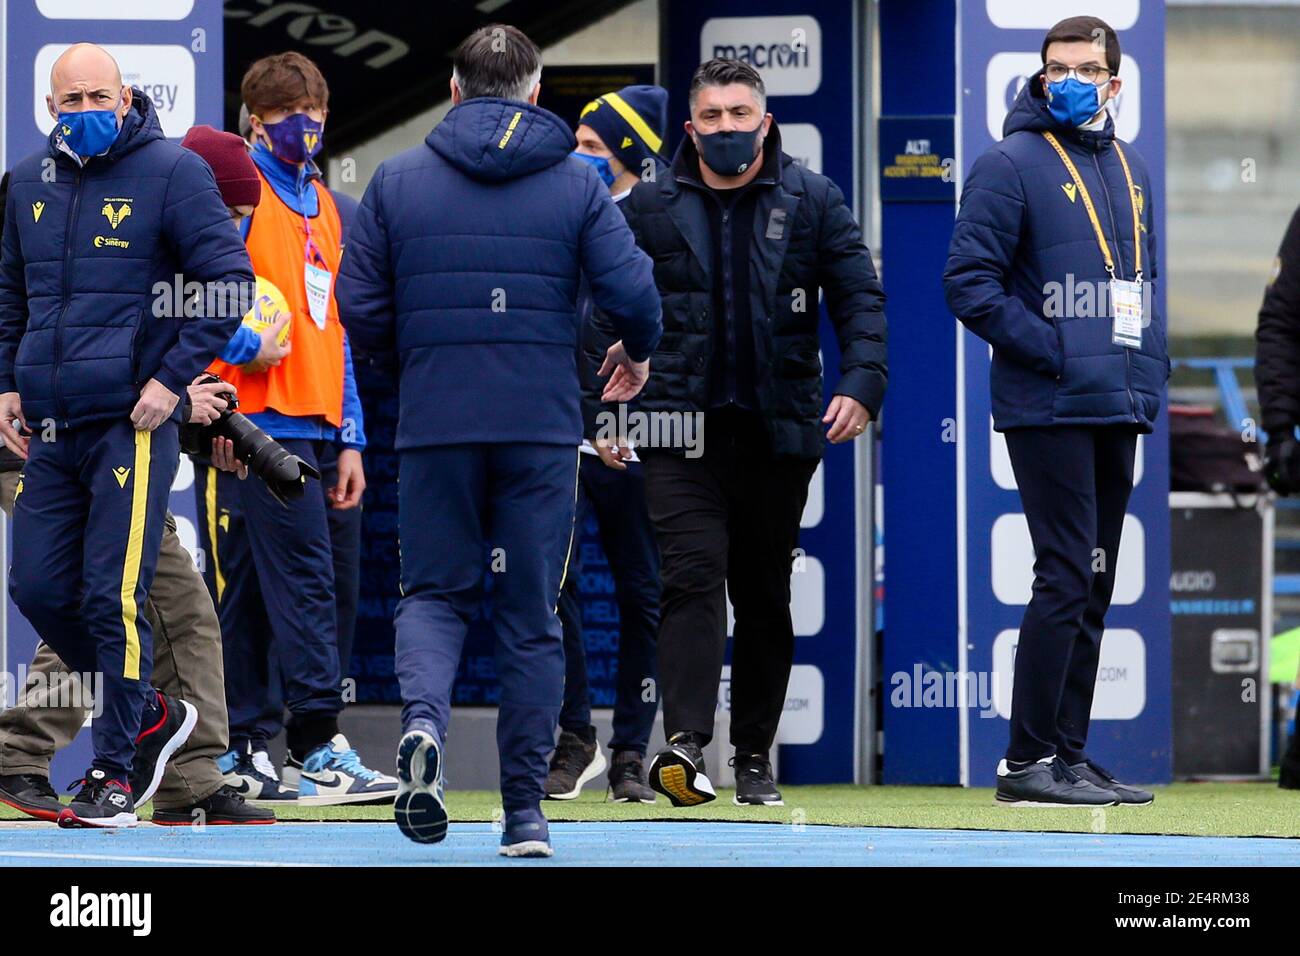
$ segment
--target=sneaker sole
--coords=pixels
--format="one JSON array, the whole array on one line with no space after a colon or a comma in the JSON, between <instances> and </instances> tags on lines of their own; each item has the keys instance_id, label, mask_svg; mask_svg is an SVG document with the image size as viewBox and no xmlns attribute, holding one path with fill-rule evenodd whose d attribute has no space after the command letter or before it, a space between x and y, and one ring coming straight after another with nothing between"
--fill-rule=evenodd
<instances>
[{"instance_id":1,"label":"sneaker sole","mask_svg":"<svg viewBox=\"0 0 1300 956\"><path fill-rule=\"evenodd\" d=\"M138 795L133 795L137 807L141 807L152 799L159 787L168 763L173 755L185 744L197 724L197 710L189 701L179 700L185 714L181 727L163 746L154 768L153 776L148 786Z\"/></svg>"},{"instance_id":2,"label":"sneaker sole","mask_svg":"<svg viewBox=\"0 0 1300 956\"><path fill-rule=\"evenodd\" d=\"M627 804L634 803L648 805L652 805L656 803L656 799L653 795L647 798L635 797L619 797L608 794L605 802L614 803Z\"/></svg>"},{"instance_id":3,"label":"sneaker sole","mask_svg":"<svg viewBox=\"0 0 1300 956\"><path fill-rule=\"evenodd\" d=\"M56 822L64 808L61 804L58 810L40 808L29 804L24 804L6 793L0 792L0 803L25 814L35 819L47 822Z\"/></svg>"},{"instance_id":4,"label":"sneaker sole","mask_svg":"<svg viewBox=\"0 0 1300 956\"><path fill-rule=\"evenodd\" d=\"M784 806L784 802L782 798L778 798L774 800L742 800L737 796L733 796L732 801L736 806Z\"/></svg>"},{"instance_id":5,"label":"sneaker sole","mask_svg":"<svg viewBox=\"0 0 1300 956\"><path fill-rule=\"evenodd\" d=\"M1012 799L995 796L994 801L995 805L1003 807L1018 808L1054 809L1063 808L1093 808L1119 806L1119 801L1112 801L1108 803L1074 803L1039 801Z\"/></svg>"},{"instance_id":6,"label":"sneaker sole","mask_svg":"<svg viewBox=\"0 0 1300 956\"><path fill-rule=\"evenodd\" d=\"M649 776L649 784L652 789L668 797L674 807L696 806L716 799L716 794L706 775L697 771L686 757L675 750L655 757Z\"/></svg>"},{"instance_id":7,"label":"sneaker sole","mask_svg":"<svg viewBox=\"0 0 1300 956\"><path fill-rule=\"evenodd\" d=\"M554 855L553 848L547 843L540 841L524 841L519 843L498 847L498 855L513 858L548 858Z\"/></svg>"},{"instance_id":8,"label":"sneaker sole","mask_svg":"<svg viewBox=\"0 0 1300 956\"><path fill-rule=\"evenodd\" d=\"M549 800L569 800L576 799L585 785L606 771L608 764L604 754L597 742L595 755L592 760L579 776L575 786L572 790L562 793L555 794L547 793L543 798Z\"/></svg>"},{"instance_id":9,"label":"sneaker sole","mask_svg":"<svg viewBox=\"0 0 1300 956\"><path fill-rule=\"evenodd\" d=\"M209 818L203 821L202 826L243 826L268 825L278 823L275 818L267 820L261 819L250 820L218 819ZM153 825L168 827L199 826L193 819L179 820L160 820L155 817L150 821Z\"/></svg>"},{"instance_id":10,"label":"sneaker sole","mask_svg":"<svg viewBox=\"0 0 1300 956\"><path fill-rule=\"evenodd\" d=\"M307 796L299 796L296 801L297 806L310 807L317 807L341 805L383 805L393 803L399 792L398 788L382 793L362 793L322 794ZM282 806L284 802L276 802Z\"/></svg>"},{"instance_id":11,"label":"sneaker sole","mask_svg":"<svg viewBox=\"0 0 1300 956\"><path fill-rule=\"evenodd\" d=\"M399 788L394 804L394 818L401 833L414 842L426 844L438 843L445 839L448 828L448 815L443 801L436 792L440 773L441 753L438 742L425 732L411 732L400 741L397 759L397 772Z\"/></svg>"},{"instance_id":12,"label":"sneaker sole","mask_svg":"<svg viewBox=\"0 0 1300 956\"><path fill-rule=\"evenodd\" d=\"M59 816L57 823L60 828L77 828L102 829L123 828L133 828L138 826L139 820L135 813L123 813L117 814L112 817L96 818L81 818L77 816L69 809L65 809Z\"/></svg>"}]
</instances>

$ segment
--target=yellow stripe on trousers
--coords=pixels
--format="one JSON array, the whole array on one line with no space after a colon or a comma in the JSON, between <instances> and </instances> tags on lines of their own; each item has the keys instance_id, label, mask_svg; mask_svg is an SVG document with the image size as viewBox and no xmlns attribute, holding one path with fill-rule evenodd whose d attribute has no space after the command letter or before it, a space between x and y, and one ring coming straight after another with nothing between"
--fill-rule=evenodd
<instances>
[{"instance_id":1,"label":"yellow stripe on trousers","mask_svg":"<svg viewBox=\"0 0 1300 956\"><path fill-rule=\"evenodd\" d=\"M152 432L136 431L135 438L134 472L130 523L120 593L123 625L126 639L123 676L128 679L140 679L140 648L137 624L138 612L135 593L138 585L147 515Z\"/></svg>"},{"instance_id":2,"label":"yellow stripe on trousers","mask_svg":"<svg viewBox=\"0 0 1300 956\"><path fill-rule=\"evenodd\" d=\"M205 492L205 506L207 513L208 550L214 573L217 604L219 609L225 586L224 576L221 571L218 555L218 526L217 495L218 473L216 468L209 466L207 470L207 486Z\"/></svg>"}]
</instances>

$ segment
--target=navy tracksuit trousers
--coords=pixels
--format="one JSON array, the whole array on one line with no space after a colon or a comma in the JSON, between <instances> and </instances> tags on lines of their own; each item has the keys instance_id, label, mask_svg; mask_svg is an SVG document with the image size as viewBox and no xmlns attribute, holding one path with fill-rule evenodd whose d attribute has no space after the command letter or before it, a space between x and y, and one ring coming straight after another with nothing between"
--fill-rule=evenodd
<instances>
[{"instance_id":1,"label":"navy tracksuit trousers","mask_svg":"<svg viewBox=\"0 0 1300 956\"><path fill-rule=\"evenodd\" d=\"M278 657L273 652L273 633L252 556L237 476L197 465L195 482L200 525L209 557L204 574L221 616L225 653L227 701L230 712L230 745L235 750L262 749L284 729L285 683ZM362 509L332 509L325 503L329 535L341 681L348 673L358 608ZM322 499L337 483L337 452L331 443L315 443L322 479L316 484Z\"/></svg>"},{"instance_id":2,"label":"navy tracksuit trousers","mask_svg":"<svg viewBox=\"0 0 1300 956\"><path fill-rule=\"evenodd\" d=\"M578 449L574 446L476 443L402 450L399 477L399 526L402 596L396 615L396 668L402 695L404 729L416 720L430 720L443 740L447 736L452 688L468 627L483 600L485 572L491 569L491 619L495 633L497 670L501 688L497 731L503 804L506 813L539 807L563 691L564 657L556 603L563 583L573 527Z\"/></svg>"},{"instance_id":3,"label":"navy tracksuit trousers","mask_svg":"<svg viewBox=\"0 0 1300 956\"><path fill-rule=\"evenodd\" d=\"M251 474L245 481L208 467L201 483L196 480L196 495L208 553L207 574L212 584L222 628L231 741L238 748L273 728L279 707L276 699L274 669L278 667L284 702L290 713L288 736L295 753L328 740L342 706L332 550L324 494L311 482L304 495L284 506L269 493L264 482ZM279 444L315 466L323 443L284 438ZM298 741L300 729L310 726L310 740Z\"/></svg>"},{"instance_id":4,"label":"navy tracksuit trousers","mask_svg":"<svg viewBox=\"0 0 1300 956\"><path fill-rule=\"evenodd\" d=\"M617 671L611 751L630 750L645 755L659 699L652 682L647 693L646 681L655 681L655 651L660 615L659 553L646 503L643 465L632 461L624 472L607 467L595 454L580 455L580 476L574 540L566 582L558 605L564 640L565 664L564 698L559 721L560 729L585 734L591 722L591 704L583 634L582 610L578 592L580 532L588 510L596 515L601 543L614 580L619 615Z\"/></svg>"},{"instance_id":5,"label":"navy tracksuit trousers","mask_svg":"<svg viewBox=\"0 0 1300 956\"><path fill-rule=\"evenodd\" d=\"M1136 435L1132 429L1113 427L1048 427L1007 430L1005 437L1035 553L1033 594L1023 617L1015 657L1008 761L1027 763L1055 754L1071 765L1083 761L1106 613L1111 602L1122 528L1133 483Z\"/></svg>"},{"instance_id":6,"label":"navy tracksuit trousers","mask_svg":"<svg viewBox=\"0 0 1300 956\"><path fill-rule=\"evenodd\" d=\"M10 594L41 638L76 673L99 673L103 682L95 703L103 711L92 721L94 767L123 780L129 778L142 714L149 695L153 656L151 629L142 609L153 579L163 533L169 494L179 461L178 425L168 420L152 432L137 432L127 417L59 430L51 443L33 436L15 500Z\"/></svg>"}]
</instances>

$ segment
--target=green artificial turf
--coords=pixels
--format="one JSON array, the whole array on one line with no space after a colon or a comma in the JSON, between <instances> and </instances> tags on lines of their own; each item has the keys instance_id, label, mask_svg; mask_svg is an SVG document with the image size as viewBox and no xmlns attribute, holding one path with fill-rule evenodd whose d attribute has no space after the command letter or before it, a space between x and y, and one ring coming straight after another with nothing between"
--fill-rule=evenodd
<instances>
[{"instance_id":1,"label":"green artificial turf","mask_svg":"<svg viewBox=\"0 0 1300 956\"><path fill-rule=\"evenodd\" d=\"M553 821L701 820L952 829L1022 830L1241 836L1280 836L1300 838L1300 792L1279 790L1274 783L1184 783L1156 789L1156 802L1149 807L1020 809L995 806L991 788L873 786L785 786L785 807L741 808L731 803L731 791L719 790L719 800L700 807L675 810L662 797L654 806L605 803L599 790L587 791L576 801L547 802L543 809ZM487 791L449 791L448 805L453 821L489 821L499 812L499 796ZM332 807L281 812L282 819L391 819L388 808L346 808Z\"/></svg>"},{"instance_id":2,"label":"green artificial turf","mask_svg":"<svg viewBox=\"0 0 1300 956\"><path fill-rule=\"evenodd\" d=\"M1148 807L1021 809L994 806L990 788L872 786L785 786L785 807L741 808L731 803L731 791L721 790L716 802L689 809L672 809L662 797L654 806L605 803L601 792L593 787L575 801L545 803L544 810L552 821L699 820L925 828L1288 837L1300 838L1300 792L1280 790L1275 783L1181 783L1156 789L1156 802ZM450 791L446 797L453 821L491 821L499 811L499 795L486 791ZM390 807L290 808L279 810L280 820L374 821L391 819ZM22 819L21 815L0 804L0 819Z\"/></svg>"}]
</instances>

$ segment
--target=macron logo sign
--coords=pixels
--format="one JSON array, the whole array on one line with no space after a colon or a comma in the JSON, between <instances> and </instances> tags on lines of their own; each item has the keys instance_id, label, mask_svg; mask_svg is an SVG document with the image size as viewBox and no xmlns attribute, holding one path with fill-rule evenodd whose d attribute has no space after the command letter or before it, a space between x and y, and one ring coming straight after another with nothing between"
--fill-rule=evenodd
<instances>
[{"instance_id":1,"label":"macron logo sign","mask_svg":"<svg viewBox=\"0 0 1300 956\"><path fill-rule=\"evenodd\" d=\"M819 89L822 77L822 42L819 22L809 15L761 17L721 17L708 19L701 29L701 61L719 57L738 59L754 67L761 73L768 95L811 95Z\"/></svg>"}]
</instances>

